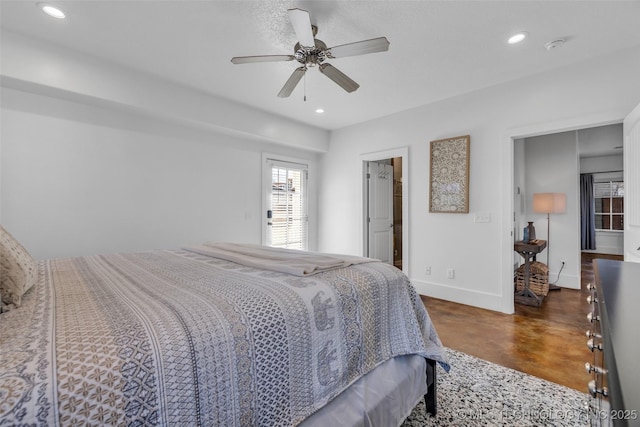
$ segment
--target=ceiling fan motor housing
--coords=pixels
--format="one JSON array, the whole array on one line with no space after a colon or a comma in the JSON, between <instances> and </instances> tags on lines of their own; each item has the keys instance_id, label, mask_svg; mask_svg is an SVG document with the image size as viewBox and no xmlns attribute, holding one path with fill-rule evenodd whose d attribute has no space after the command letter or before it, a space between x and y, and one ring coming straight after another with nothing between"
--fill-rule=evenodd
<instances>
[{"instance_id":1,"label":"ceiling fan motor housing","mask_svg":"<svg viewBox=\"0 0 640 427\"><path fill-rule=\"evenodd\" d=\"M311 47L304 47L297 43L294 48L294 58L300 63L308 67L312 67L322 63L328 57L326 44L322 40L314 39L315 46Z\"/></svg>"}]
</instances>

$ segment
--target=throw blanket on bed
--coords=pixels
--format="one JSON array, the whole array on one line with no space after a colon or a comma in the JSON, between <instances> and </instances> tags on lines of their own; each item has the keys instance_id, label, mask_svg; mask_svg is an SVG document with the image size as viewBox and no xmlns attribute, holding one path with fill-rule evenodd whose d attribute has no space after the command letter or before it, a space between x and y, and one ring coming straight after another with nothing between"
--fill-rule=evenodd
<instances>
[{"instance_id":1,"label":"throw blanket on bed","mask_svg":"<svg viewBox=\"0 0 640 427\"><path fill-rule=\"evenodd\" d=\"M185 247L186 250L235 262L243 265L301 276L307 276L342 267L376 261L375 259L344 255L336 255L305 251L278 248L249 244L223 243L206 243L202 245Z\"/></svg>"},{"instance_id":2,"label":"throw blanket on bed","mask_svg":"<svg viewBox=\"0 0 640 427\"><path fill-rule=\"evenodd\" d=\"M397 355L416 353L446 363L440 342L422 303L405 276L392 266L373 261L302 277L250 267L193 252L180 250L87 257L39 262L39 281L24 297L22 307L0 314L0 425L138 425L275 426L296 425L379 364Z\"/></svg>"}]
</instances>

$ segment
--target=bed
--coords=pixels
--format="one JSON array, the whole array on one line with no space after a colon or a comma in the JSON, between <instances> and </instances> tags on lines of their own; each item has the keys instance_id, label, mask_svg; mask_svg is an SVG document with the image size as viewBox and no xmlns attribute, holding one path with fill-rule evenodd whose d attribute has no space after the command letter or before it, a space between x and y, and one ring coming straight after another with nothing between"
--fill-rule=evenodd
<instances>
[{"instance_id":1,"label":"bed","mask_svg":"<svg viewBox=\"0 0 640 427\"><path fill-rule=\"evenodd\" d=\"M167 250L36 261L2 229L2 300L11 307L0 315L0 425L167 425L244 426L399 425L424 394L430 411L436 412L435 363L449 369L443 348L421 300L406 277L395 267L370 259L267 248L253 245L209 244Z\"/></svg>"}]
</instances>

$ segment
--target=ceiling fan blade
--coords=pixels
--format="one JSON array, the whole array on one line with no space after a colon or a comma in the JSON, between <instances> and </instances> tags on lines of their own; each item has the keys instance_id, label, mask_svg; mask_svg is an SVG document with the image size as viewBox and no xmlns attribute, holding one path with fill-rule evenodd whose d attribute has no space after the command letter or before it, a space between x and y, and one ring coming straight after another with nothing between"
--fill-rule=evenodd
<instances>
[{"instance_id":1,"label":"ceiling fan blade","mask_svg":"<svg viewBox=\"0 0 640 427\"><path fill-rule=\"evenodd\" d=\"M313 32L309 14L309 12L301 9L293 8L295 9L288 9L288 14L300 45L304 47L314 47L315 45Z\"/></svg>"},{"instance_id":2,"label":"ceiling fan blade","mask_svg":"<svg viewBox=\"0 0 640 427\"><path fill-rule=\"evenodd\" d=\"M339 58L366 54L378 52L387 51L390 44L386 37L377 38L351 43L341 45L329 48L328 50L330 58Z\"/></svg>"},{"instance_id":3,"label":"ceiling fan blade","mask_svg":"<svg viewBox=\"0 0 640 427\"><path fill-rule=\"evenodd\" d=\"M260 56L251 56L233 57L231 60L232 63L237 64L267 62L290 61L296 58L292 55L262 55Z\"/></svg>"},{"instance_id":4,"label":"ceiling fan blade","mask_svg":"<svg viewBox=\"0 0 640 427\"><path fill-rule=\"evenodd\" d=\"M319 70L328 77L336 83L346 91L350 93L358 89L360 85L354 81L346 75L328 63L324 63L319 66Z\"/></svg>"},{"instance_id":5,"label":"ceiling fan blade","mask_svg":"<svg viewBox=\"0 0 640 427\"><path fill-rule=\"evenodd\" d=\"M297 85L300 80L306 72L306 67L299 67L294 71L280 91L277 96L283 98L290 96L290 95Z\"/></svg>"}]
</instances>

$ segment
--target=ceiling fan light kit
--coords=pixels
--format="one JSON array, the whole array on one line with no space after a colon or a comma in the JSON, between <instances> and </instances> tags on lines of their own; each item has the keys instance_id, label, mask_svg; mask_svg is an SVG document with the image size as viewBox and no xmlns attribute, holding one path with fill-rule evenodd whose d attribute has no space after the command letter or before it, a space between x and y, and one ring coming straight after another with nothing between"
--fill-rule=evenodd
<instances>
[{"instance_id":1,"label":"ceiling fan light kit","mask_svg":"<svg viewBox=\"0 0 640 427\"><path fill-rule=\"evenodd\" d=\"M239 64L265 62L298 61L302 66L295 69L278 94L282 98L289 97L308 69L318 66L319 71L345 90L350 93L358 89L360 85L336 68L323 61L330 59L361 55L378 52L387 51L390 44L386 37L382 37L345 44L329 48L324 42L315 38L318 28L311 24L309 12L297 8L289 9L288 13L298 41L294 47L294 55L268 55L235 57L230 60L235 64Z\"/></svg>"}]
</instances>

